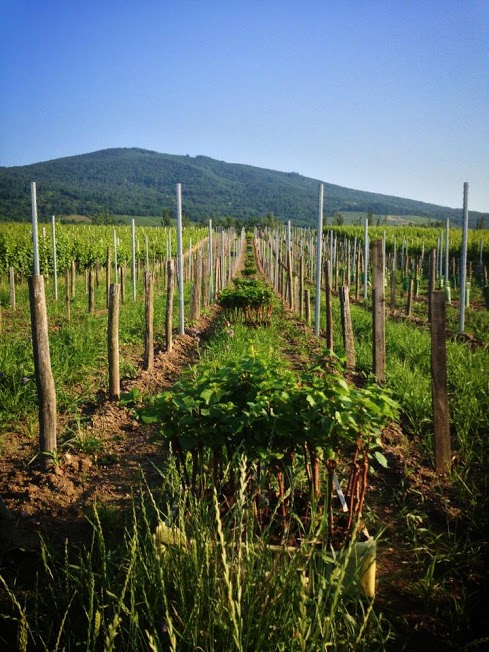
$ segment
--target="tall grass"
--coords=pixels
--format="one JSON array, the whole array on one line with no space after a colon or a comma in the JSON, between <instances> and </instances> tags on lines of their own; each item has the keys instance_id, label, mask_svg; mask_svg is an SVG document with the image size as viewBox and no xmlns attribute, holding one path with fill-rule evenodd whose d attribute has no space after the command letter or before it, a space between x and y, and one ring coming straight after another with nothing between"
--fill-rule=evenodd
<instances>
[{"instance_id":1,"label":"tall grass","mask_svg":"<svg viewBox=\"0 0 489 652\"><path fill-rule=\"evenodd\" d=\"M69 547L57 553L44 544L43 565L35 592L26 604L15 598L15 591L2 580L10 602L9 610L3 609L4 617L16 619L19 639L24 649L55 650L69 649L100 650L205 650L211 652L277 650L385 650L391 635L389 626L375 611L371 602L343 588L348 558L334 563L326 549L314 552L307 545L293 555L277 554L268 548L266 538L259 541L254 536L252 505L246 497L245 461L241 463L241 486L236 503L231 506L220 505L215 494L211 500L197 500L180 490L175 481L171 458L162 473L162 488L158 496L146 492L146 498L135 500L132 518L119 542L95 509L92 519L93 537L90 547L76 550Z\"/></svg>"}]
</instances>

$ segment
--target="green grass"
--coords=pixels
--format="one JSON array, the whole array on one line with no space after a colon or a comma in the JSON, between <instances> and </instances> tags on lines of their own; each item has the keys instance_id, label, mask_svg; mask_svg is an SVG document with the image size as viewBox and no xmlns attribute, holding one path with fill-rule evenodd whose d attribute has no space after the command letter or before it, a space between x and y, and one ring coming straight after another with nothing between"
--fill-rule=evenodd
<instances>
[{"instance_id":1,"label":"green grass","mask_svg":"<svg viewBox=\"0 0 489 652\"><path fill-rule=\"evenodd\" d=\"M135 501L133 514L123 533L114 528L115 522L110 513L95 510L92 516L93 538L90 547L77 550L68 545L62 554L45 543L38 589L26 599L19 600L13 587L0 578L11 606L3 611L3 617L16 624L20 650L35 649L46 650L77 649L80 645L86 650L193 650L220 651L303 650L344 649L384 650L392 637L388 623L374 611L372 603L343 589L348 558L334 565L326 550L313 552L306 546L292 556L274 554L266 545L266 538L256 542L253 532L253 509L245 498L245 476L242 472L237 503L223 512L215 497L208 501L196 500L180 491L174 480L176 473L170 461L162 471L162 488L157 499L149 493L143 501ZM169 527L179 528L171 543L161 533Z\"/></svg>"}]
</instances>

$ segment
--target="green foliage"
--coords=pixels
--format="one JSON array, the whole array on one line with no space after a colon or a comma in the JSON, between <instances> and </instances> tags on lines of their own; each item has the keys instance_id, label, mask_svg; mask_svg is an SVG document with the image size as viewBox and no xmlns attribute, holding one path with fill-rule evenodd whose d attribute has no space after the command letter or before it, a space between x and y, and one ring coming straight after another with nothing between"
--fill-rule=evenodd
<instances>
[{"instance_id":1,"label":"green foliage","mask_svg":"<svg viewBox=\"0 0 489 652\"><path fill-rule=\"evenodd\" d=\"M350 450L360 438L367 444L388 420L395 418L398 407L386 391L373 384L360 390L348 384L340 374L327 374L318 367L307 370L299 376L284 366L283 361L271 354L258 356L252 352L237 360L229 360L226 365L202 364L172 388L155 399L150 407L141 409L142 421L160 423L164 436L177 443L178 449L186 452L206 448L232 455L240 449L251 460L273 461L294 453L301 453L305 445L325 451L326 458L332 458L345 449Z\"/></svg>"},{"instance_id":2,"label":"green foliage","mask_svg":"<svg viewBox=\"0 0 489 652\"><path fill-rule=\"evenodd\" d=\"M266 314L269 318L272 305L272 301L273 293L269 286L261 281L254 279L234 279L234 288L226 288L221 291L217 299L218 303L224 310L229 319L234 318L239 316L254 320L263 319Z\"/></svg>"},{"instance_id":3,"label":"green foliage","mask_svg":"<svg viewBox=\"0 0 489 652\"><path fill-rule=\"evenodd\" d=\"M70 225L56 224L57 273L71 266L71 260L75 260L78 269L90 267L98 263L104 266L108 248L114 258L114 230L117 236L118 260L119 265L129 265L132 256L131 245L131 226L115 226L107 224L93 225ZM0 273L7 272L11 265L17 271L28 273L33 269L33 248L30 224L0 224ZM144 241L148 236L149 260L167 257L167 243L170 242L172 256L176 256L176 233L174 228L164 227L151 227L146 229L138 228L137 237L141 244L136 253L137 259L144 261L146 256ZM40 230L39 245L39 252L41 271L45 275L51 273L53 266L53 254L51 229L43 226ZM183 249L187 249L191 239L194 246L208 233L205 228L188 227L183 230Z\"/></svg>"},{"instance_id":4,"label":"green foliage","mask_svg":"<svg viewBox=\"0 0 489 652\"><path fill-rule=\"evenodd\" d=\"M228 220L238 219L243 222L274 227L277 219L284 220L290 219L299 224L314 224L316 215L318 181L293 172L286 173L238 164L231 164L203 156L196 157L168 155L142 149L120 149L105 150L26 166L0 169L0 221L28 221L30 214L29 184L34 178L38 183L38 208L40 219L47 221L54 215L94 215L101 214L161 217L163 206L175 215L176 200L175 185L179 182L183 184L184 210L192 220L202 222L210 217L227 216ZM377 215L430 215L435 219L449 219L454 223L461 223L462 211L406 199L355 190L326 183L325 188L328 198L328 209L332 212L369 211ZM479 214L471 212L470 219L476 223Z\"/></svg>"}]
</instances>

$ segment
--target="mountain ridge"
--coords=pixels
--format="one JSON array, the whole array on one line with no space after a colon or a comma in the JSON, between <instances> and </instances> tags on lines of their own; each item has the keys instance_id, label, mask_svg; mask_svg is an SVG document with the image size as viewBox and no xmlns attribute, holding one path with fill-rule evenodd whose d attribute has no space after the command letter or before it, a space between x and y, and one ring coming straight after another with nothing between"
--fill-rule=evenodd
<instances>
[{"instance_id":1,"label":"mountain ridge","mask_svg":"<svg viewBox=\"0 0 489 652\"><path fill-rule=\"evenodd\" d=\"M317 219L319 180L304 176L297 172L285 172L239 163L228 163L203 155L175 155L135 147L131 148L112 148L20 166L0 167L0 221L27 221L30 217L30 180L38 183L38 211L40 220L49 220L52 214L65 216L74 214L92 216L103 212L113 215L162 216L164 208L175 214L175 184L182 183L184 213L193 221L202 222L207 219L228 216L243 220L262 217L269 213L283 221L290 219L295 224L314 225ZM352 189L323 181L325 194L325 214L332 215L344 212L369 212L380 218L389 215L418 215L435 220L449 219L453 224L461 224L463 210L394 196ZM470 211L470 219L473 224L480 218L489 218L489 214Z\"/></svg>"}]
</instances>

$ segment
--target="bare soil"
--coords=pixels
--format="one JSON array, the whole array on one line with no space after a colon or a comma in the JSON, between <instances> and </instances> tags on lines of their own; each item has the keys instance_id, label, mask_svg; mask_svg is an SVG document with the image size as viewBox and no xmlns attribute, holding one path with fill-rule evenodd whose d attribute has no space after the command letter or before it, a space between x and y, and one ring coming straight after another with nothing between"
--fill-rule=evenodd
<instances>
[{"instance_id":1,"label":"bare soil","mask_svg":"<svg viewBox=\"0 0 489 652\"><path fill-rule=\"evenodd\" d=\"M0 495L8 511L0 521L0 549L37 549L40 536L62 542L67 539L73 542L82 542L90 528L86 518L94 504L114 508L127 508L143 480L150 488L162 483L159 470L164 454L162 447L155 439L155 427L142 425L136 420L132 408L108 400L104 392L99 392L96 403L84 405L81 417L84 438L97 440L97 451L87 453L61 445L53 470L47 472L43 471L39 459L37 438L28 435L22 423L17 430L4 434L4 445L0 461ZM137 387L142 394L156 394L171 386L184 369L196 361L200 342L210 336L218 309L212 309L209 315L203 317L185 334L175 338L172 352L157 351L153 372L140 371L136 379L123 379L121 389L123 394ZM66 430L74 424L61 423L61 431Z\"/></svg>"}]
</instances>

